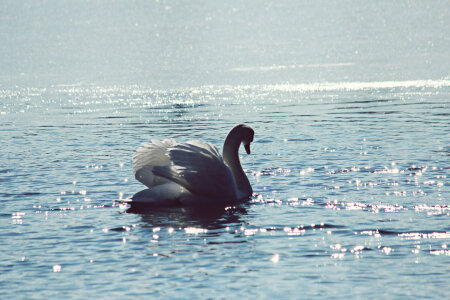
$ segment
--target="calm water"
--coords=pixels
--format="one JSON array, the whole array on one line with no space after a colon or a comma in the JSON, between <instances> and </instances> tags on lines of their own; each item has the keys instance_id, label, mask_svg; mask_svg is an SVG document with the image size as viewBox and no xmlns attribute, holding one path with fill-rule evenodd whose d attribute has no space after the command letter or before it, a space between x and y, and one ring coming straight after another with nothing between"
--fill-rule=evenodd
<instances>
[{"instance_id":1,"label":"calm water","mask_svg":"<svg viewBox=\"0 0 450 300\"><path fill-rule=\"evenodd\" d=\"M0 237L0 292L3 298L188 298L419 298L448 298L450 243L450 167L450 82L448 75L448 5L437 1L429 4L399 2L392 7L383 2L362 8L350 2L328 3L330 10L322 11L323 3L260 6L251 8L238 3L182 9L157 1L152 26L126 31L127 25L146 21L144 8L125 6L138 16L109 29L123 34L118 44L134 40L149 46L167 33L165 45L138 58L128 69L123 67L133 59L127 57L118 64L99 62L100 50L91 55L67 50L77 46L75 38L61 39L61 49L74 56L36 51L16 52L22 44L34 45L47 41L57 44L57 39L0 33L11 42L3 50L0 92ZM244 122L252 126L256 133L251 156L243 154L241 159L256 195L248 202L231 209L199 209L177 208L134 212L116 202L145 188L133 178L131 155L142 142L170 137L182 141L197 139L208 141L220 148L230 127ZM52 22L64 23L69 33L73 29L68 17L54 20L48 17L54 8L51 0L25 23L11 16L0 23L5 28L40 24L49 30L60 31ZM39 65L20 67L8 62L9 51L19 58L66 60L68 71ZM95 36L85 26L93 17L78 7L80 30L86 30L88 45ZM116 3L102 22L111 22L122 13L131 16ZM98 69L110 75L93 79L86 74ZM12 15L17 10L13 1L0 7ZM209 34L221 43L203 43ZM82 65L68 63L78 55L82 58ZM139 39L150 31L153 37L146 42ZM181 46L195 45L181 56ZM136 70L136 78L120 81ZM107 59L118 58L111 52L103 53ZM163 51L161 60L147 61ZM304 44L293 38L303 36ZM268 28L267 17L275 26ZM255 54L265 48L265 55ZM101 9L106 3L96 2Z\"/></svg>"}]
</instances>

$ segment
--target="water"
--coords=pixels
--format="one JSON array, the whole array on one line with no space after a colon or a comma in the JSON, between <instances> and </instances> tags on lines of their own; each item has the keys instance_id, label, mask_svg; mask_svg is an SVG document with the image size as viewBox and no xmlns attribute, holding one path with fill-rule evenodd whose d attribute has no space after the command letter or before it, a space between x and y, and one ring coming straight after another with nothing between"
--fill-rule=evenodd
<instances>
[{"instance_id":1,"label":"water","mask_svg":"<svg viewBox=\"0 0 450 300\"><path fill-rule=\"evenodd\" d=\"M360 5L350 2L328 3L330 10L322 11L323 3L310 3L300 8L292 3L247 7L240 3L199 6L171 6L160 1L147 8L124 6L138 15L138 22L158 23L159 37L166 34L167 44L157 44L174 51L150 62L159 48L134 59L126 57L120 64L97 62L102 52L76 53L76 36L59 42L68 55L35 51L16 53L17 57L45 61L48 57L66 65L70 72L37 63L34 67L9 64L5 53L14 52L23 43L34 46L45 41L57 44L57 38L4 34L11 42L3 48L0 94L0 195L1 203L0 290L3 298L35 298L241 298L445 298L448 294L450 244L449 161L449 123L448 36L443 25L448 25L448 5L436 1L432 3L399 2L386 10L386 3ZM132 177L131 153L144 141L171 137L181 141L201 139L220 147L231 126L246 122L256 130L251 156L242 152L241 160L256 194L249 202L230 209L200 209L178 208L133 212L114 201L125 198L145 188ZM63 24L68 32L75 30L70 22L47 18L55 3L49 1L27 22L13 17L2 22L2 27ZM131 16L117 3L103 21L81 13L77 21L90 44L95 34L85 28L87 21L97 20L97 30L122 14ZM133 41L149 46L154 40L138 40L150 30L145 25L125 35L126 21L109 30L121 34L122 42ZM220 44L202 43L194 33L208 34ZM12 14L16 4L5 2L1 8ZM141 62L143 72L124 80ZM93 79L90 74L96 70L110 75ZM299 35L310 41L313 45L297 44ZM84 65L73 64L76 55L81 55ZM185 61L181 57L182 45L188 46ZM118 41L107 34L99 49L110 40ZM118 59L113 50L104 59ZM184 8L190 18L180 19ZM47 26L57 34L61 27ZM143 17L152 10L152 21ZM167 5L156 13L151 8ZM267 18L276 26L268 28ZM384 23L389 30L375 26ZM201 31L207 21L211 26ZM90 10L83 6L76 11Z\"/></svg>"}]
</instances>

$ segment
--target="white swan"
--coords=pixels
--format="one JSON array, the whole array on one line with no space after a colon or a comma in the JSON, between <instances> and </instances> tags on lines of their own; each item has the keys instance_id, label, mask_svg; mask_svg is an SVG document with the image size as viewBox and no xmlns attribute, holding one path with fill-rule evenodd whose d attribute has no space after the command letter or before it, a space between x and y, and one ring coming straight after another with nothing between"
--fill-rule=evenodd
<instances>
[{"instance_id":1,"label":"white swan","mask_svg":"<svg viewBox=\"0 0 450 300\"><path fill-rule=\"evenodd\" d=\"M223 159L215 146L210 143L198 141L191 141L184 143L178 143L174 139L154 140L149 143L143 143L133 155L133 169L136 179L149 188L134 195L131 199L131 204L176 205L174 204L191 205L200 204L229 205L252 196L252 188L249 181L242 168L239 158L238 151L242 142L246 151L250 155L250 145L254 137L254 130L249 126L242 124L234 127L226 137L223 148Z\"/></svg>"}]
</instances>

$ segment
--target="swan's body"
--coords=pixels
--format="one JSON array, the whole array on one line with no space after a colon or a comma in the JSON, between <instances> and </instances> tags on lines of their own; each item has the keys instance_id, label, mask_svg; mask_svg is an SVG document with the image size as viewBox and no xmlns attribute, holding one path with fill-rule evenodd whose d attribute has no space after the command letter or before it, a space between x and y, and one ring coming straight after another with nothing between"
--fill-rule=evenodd
<instances>
[{"instance_id":1,"label":"swan's body","mask_svg":"<svg viewBox=\"0 0 450 300\"><path fill-rule=\"evenodd\" d=\"M216 147L209 143L198 141L191 141L183 143L179 143L172 139L167 139L162 141L154 140L150 143L144 143L136 151L133 156L133 169L136 179L149 188L136 194L132 197L132 204L174 205L179 204L185 205L206 204L226 205L235 203L251 196L252 188L247 177L244 172L240 163L238 152L241 143L243 143L247 152L250 153L250 144L253 140L254 133L253 129L246 125L237 125L229 133L224 143L223 154L223 159Z\"/></svg>"}]
</instances>

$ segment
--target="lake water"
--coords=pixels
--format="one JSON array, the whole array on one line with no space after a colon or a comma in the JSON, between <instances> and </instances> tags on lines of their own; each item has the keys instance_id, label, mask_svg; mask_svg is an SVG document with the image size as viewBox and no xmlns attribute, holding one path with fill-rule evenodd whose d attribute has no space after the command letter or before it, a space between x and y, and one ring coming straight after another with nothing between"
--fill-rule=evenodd
<instances>
[{"instance_id":1,"label":"lake water","mask_svg":"<svg viewBox=\"0 0 450 300\"><path fill-rule=\"evenodd\" d=\"M5 2L0 7L5 16L0 22L2 40L0 82L0 203L0 292L3 298L132 298L209 299L338 298L448 298L450 243L450 151L449 13L447 1L362 3L352 1L308 2L239 2L215 3L123 2L109 3ZM135 212L117 202L145 188L133 178L131 156L140 143L153 139L174 138L180 141L198 139L210 142L221 149L225 136L234 124L247 123L256 131L251 155L242 154L241 161L256 194L247 202L233 208L169 208ZM95 12L104 11L102 19Z\"/></svg>"}]
</instances>

